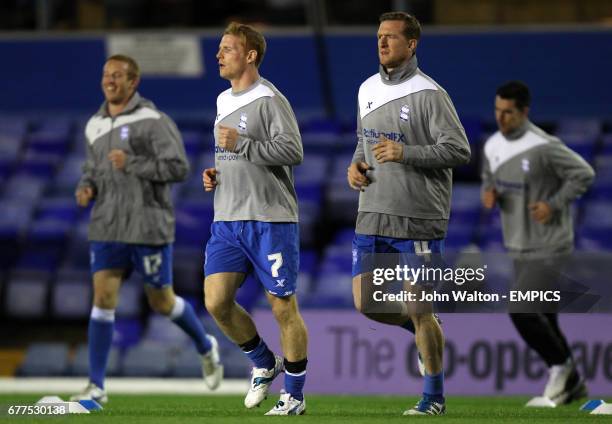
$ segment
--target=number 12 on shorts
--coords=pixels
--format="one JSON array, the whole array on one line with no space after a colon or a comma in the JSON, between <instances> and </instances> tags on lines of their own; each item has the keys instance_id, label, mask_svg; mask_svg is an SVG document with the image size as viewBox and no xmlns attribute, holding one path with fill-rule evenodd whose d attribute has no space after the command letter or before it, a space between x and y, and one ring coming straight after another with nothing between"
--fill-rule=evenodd
<instances>
[{"instance_id":1,"label":"number 12 on shorts","mask_svg":"<svg viewBox=\"0 0 612 424\"><path fill-rule=\"evenodd\" d=\"M278 271L281 266L282 266L283 262L282 254L283 253L279 252L277 253L269 254L267 257L269 261L273 261L272 265L271 266L271 273L274 278L278 277L279 275Z\"/></svg>"}]
</instances>

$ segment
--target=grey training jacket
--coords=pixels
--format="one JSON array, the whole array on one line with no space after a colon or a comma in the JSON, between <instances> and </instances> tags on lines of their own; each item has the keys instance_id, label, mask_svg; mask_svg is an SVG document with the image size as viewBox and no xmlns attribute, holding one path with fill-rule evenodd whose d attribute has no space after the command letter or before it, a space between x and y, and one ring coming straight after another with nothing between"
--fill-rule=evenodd
<instances>
[{"instance_id":1,"label":"grey training jacket","mask_svg":"<svg viewBox=\"0 0 612 424\"><path fill-rule=\"evenodd\" d=\"M91 241L112 241L135 244L160 245L174 242L175 218L170 196L170 184L184 180L189 172L189 166L180 134L175 124L168 116L156 109L153 103L135 93L122 113L113 118L108 114L106 101L97 113L89 119L85 131L87 147L87 159L83 167L83 175L77 187L91 186L95 191L95 203L91 213L88 236ZM112 148L127 151L127 162L124 170L115 170L107 157Z\"/></svg>"},{"instance_id":2,"label":"grey training jacket","mask_svg":"<svg viewBox=\"0 0 612 424\"><path fill-rule=\"evenodd\" d=\"M448 94L433 80L418 69L417 57L413 56L409 61L389 75L381 65L379 72L366 80L360 87L358 97L357 136L358 141L352 163L364 161L375 169L366 173L372 182L360 195L356 233L415 239L436 239L445 237L449 218L452 183L452 167L468 163L470 159L470 148L463 128ZM378 165L371 148L378 143L380 134L403 145L404 163L390 162Z\"/></svg>"},{"instance_id":3,"label":"grey training jacket","mask_svg":"<svg viewBox=\"0 0 612 424\"><path fill-rule=\"evenodd\" d=\"M520 128L507 136L498 131L487 140L484 147L482 182L482 190L494 188L497 192L500 209L505 247L518 257L537 257L568 253L573 249L573 225L570 210L570 203L586 191L594 179L594 171L588 163L564 144L561 140L548 134L527 120ZM528 205L538 201L547 202L553 210L553 219L546 224L537 223L531 216Z\"/></svg>"},{"instance_id":4,"label":"grey training jacket","mask_svg":"<svg viewBox=\"0 0 612 424\"><path fill-rule=\"evenodd\" d=\"M295 191L292 167L301 163L303 159L303 151L301 138L295 116L287 99L267 80L261 78L250 87L240 92L234 93L230 88L219 95L217 101L217 116L215 122L215 167L218 173L214 199L215 221L230 221L251 220L267 222L298 222L297 196ZM235 128L240 134L234 153L218 147L218 129L220 125Z\"/></svg>"}]
</instances>

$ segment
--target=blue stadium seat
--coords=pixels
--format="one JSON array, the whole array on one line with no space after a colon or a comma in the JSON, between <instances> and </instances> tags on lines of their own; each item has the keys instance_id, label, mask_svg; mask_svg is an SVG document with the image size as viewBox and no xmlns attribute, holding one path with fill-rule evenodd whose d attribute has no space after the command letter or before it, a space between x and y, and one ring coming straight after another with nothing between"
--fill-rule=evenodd
<instances>
[{"instance_id":1,"label":"blue stadium seat","mask_svg":"<svg viewBox=\"0 0 612 424\"><path fill-rule=\"evenodd\" d=\"M18 200L32 204L35 204L41 196L46 185L46 180L22 173L17 173L10 178L6 183L3 195L3 202L9 200Z\"/></svg>"},{"instance_id":2,"label":"blue stadium seat","mask_svg":"<svg viewBox=\"0 0 612 424\"><path fill-rule=\"evenodd\" d=\"M33 343L28 348L26 352L25 358L19 369L19 374L23 376L60 376L67 374L69 362L68 359L69 350L67 345L62 343Z\"/></svg>"},{"instance_id":3,"label":"blue stadium seat","mask_svg":"<svg viewBox=\"0 0 612 424\"><path fill-rule=\"evenodd\" d=\"M453 217L451 217L447 234L445 241L445 248L449 250L459 250L473 243L474 239L476 226L471 224L462 223L459 221L454 221Z\"/></svg>"},{"instance_id":4,"label":"blue stadium seat","mask_svg":"<svg viewBox=\"0 0 612 424\"><path fill-rule=\"evenodd\" d=\"M186 346L175 355L171 359L171 376L181 378L202 378L202 357L193 346ZM225 362L225 358L221 359Z\"/></svg>"},{"instance_id":5,"label":"blue stadium seat","mask_svg":"<svg viewBox=\"0 0 612 424\"><path fill-rule=\"evenodd\" d=\"M294 174L295 185L318 183L321 184L325 182L329 166L329 155L321 154L305 154L303 163L293 168Z\"/></svg>"},{"instance_id":6,"label":"blue stadium seat","mask_svg":"<svg viewBox=\"0 0 612 424\"><path fill-rule=\"evenodd\" d=\"M142 343L128 350L124 357L122 367L122 373L124 376L137 377L165 377L169 375L170 371L170 360L168 351L165 346L156 344L142 344Z\"/></svg>"},{"instance_id":7,"label":"blue stadium seat","mask_svg":"<svg viewBox=\"0 0 612 424\"><path fill-rule=\"evenodd\" d=\"M154 313L149 315L147 326L144 334L142 340L144 342L158 343L167 347L181 347L190 344L191 339L189 337L186 333L167 317Z\"/></svg>"},{"instance_id":8,"label":"blue stadium seat","mask_svg":"<svg viewBox=\"0 0 612 424\"><path fill-rule=\"evenodd\" d=\"M64 155L69 151L71 137L68 132L61 130L47 130L43 129L30 133L27 139L28 150L42 154L47 154Z\"/></svg>"},{"instance_id":9,"label":"blue stadium seat","mask_svg":"<svg viewBox=\"0 0 612 424\"><path fill-rule=\"evenodd\" d=\"M36 219L31 223L27 237L27 242L32 244L43 245L52 245L60 249L67 243L73 227L70 221L49 217Z\"/></svg>"},{"instance_id":10,"label":"blue stadium seat","mask_svg":"<svg viewBox=\"0 0 612 424\"><path fill-rule=\"evenodd\" d=\"M199 131L189 130L181 131L181 133L186 152L189 157L197 157L200 153L204 145L203 136Z\"/></svg>"},{"instance_id":11,"label":"blue stadium seat","mask_svg":"<svg viewBox=\"0 0 612 424\"><path fill-rule=\"evenodd\" d=\"M234 345L230 348L223 349L221 353L222 357L221 358L224 365L224 377L230 379L243 379L248 377L250 373L252 365L244 353Z\"/></svg>"},{"instance_id":12,"label":"blue stadium seat","mask_svg":"<svg viewBox=\"0 0 612 424\"><path fill-rule=\"evenodd\" d=\"M557 128L555 134L581 134L588 137L597 137L601 134L602 128L602 123L600 119L596 118L564 118L558 122Z\"/></svg>"},{"instance_id":13,"label":"blue stadium seat","mask_svg":"<svg viewBox=\"0 0 612 424\"><path fill-rule=\"evenodd\" d=\"M587 135L580 133L573 133L565 134L559 133L558 136L568 147L588 161L592 162L594 158L597 145L597 136Z\"/></svg>"},{"instance_id":14,"label":"blue stadium seat","mask_svg":"<svg viewBox=\"0 0 612 424\"><path fill-rule=\"evenodd\" d=\"M314 275L316 273L318 265L318 257L317 252L313 250L301 249L300 254L300 272L306 273L310 275Z\"/></svg>"},{"instance_id":15,"label":"blue stadium seat","mask_svg":"<svg viewBox=\"0 0 612 424\"><path fill-rule=\"evenodd\" d=\"M46 316L47 308L47 297L49 289L49 274L42 272L14 271L8 280L4 299L5 303L5 309L7 316L22 318L42 318Z\"/></svg>"},{"instance_id":16,"label":"blue stadium seat","mask_svg":"<svg viewBox=\"0 0 612 424\"><path fill-rule=\"evenodd\" d=\"M51 308L51 312L54 317L62 319L88 319L91 310L92 288L91 277L87 276L87 278L77 280L62 278L58 277L52 288L53 290Z\"/></svg>"},{"instance_id":17,"label":"blue stadium seat","mask_svg":"<svg viewBox=\"0 0 612 424\"><path fill-rule=\"evenodd\" d=\"M606 200L589 201L585 204L582 219L582 228L607 229L612 229L612 201L608 199Z\"/></svg>"},{"instance_id":18,"label":"blue stadium seat","mask_svg":"<svg viewBox=\"0 0 612 424\"><path fill-rule=\"evenodd\" d=\"M295 187L299 203L306 202L311 202L317 205L321 204L323 199L324 187L322 183L298 183Z\"/></svg>"},{"instance_id":19,"label":"blue stadium seat","mask_svg":"<svg viewBox=\"0 0 612 424\"><path fill-rule=\"evenodd\" d=\"M19 170L25 174L40 178L50 179L54 175L62 160L61 155L46 153L41 153L28 149L19 165Z\"/></svg>"},{"instance_id":20,"label":"blue stadium seat","mask_svg":"<svg viewBox=\"0 0 612 424\"><path fill-rule=\"evenodd\" d=\"M602 137L602 142L601 149L600 153L603 155L608 155L612 156L612 134L604 134Z\"/></svg>"},{"instance_id":21,"label":"blue stadium seat","mask_svg":"<svg viewBox=\"0 0 612 424\"><path fill-rule=\"evenodd\" d=\"M74 195L78 182L82 175L82 167L85 161L85 157L79 154L72 154L67 156L52 183L52 190L53 194L71 196L74 204Z\"/></svg>"},{"instance_id":22,"label":"blue stadium seat","mask_svg":"<svg viewBox=\"0 0 612 424\"><path fill-rule=\"evenodd\" d=\"M89 361L88 344L81 344L76 349L74 357L70 365L70 374L76 376L87 376L89 373ZM119 351L116 347L112 347L109 354L106 370L106 376L115 376L119 374L120 370L120 358Z\"/></svg>"},{"instance_id":23,"label":"blue stadium seat","mask_svg":"<svg viewBox=\"0 0 612 424\"><path fill-rule=\"evenodd\" d=\"M183 246L201 247L210 235L210 226L213 222L214 214L213 206L209 199L187 199L179 202L175 209L176 221L176 246Z\"/></svg>"},{"instance_id":24,"label":"blue stadium seat","mask_svg":"<svg viewBox=\"0 0 612 424\"><path fill-rule=\"evenodd\" d=\"M116 317L113 338L113 346L116 346L119 350L123 351L136 345L141 339L143 331L143 325L140 317L132 318L128 318Z\"/></svg>"},{"instance_id":25,"label":"blue stadium seat","mask_svg":"<svg viewBox=\"0 0 612 424\"><path fill-rule=\"evenodd\" d=\"M79 209L73 195L69 196L53 197L46 197L42 199L38 205L38 210L36 216L37 219L55 219L73 224L78 219Z\"/></svg>"},{"instance_id":26,"label":"blue stadium seat","mask_svg":"<svg viewBox=\"0 0 612 424\"><path fill-rule=\"evenodd\" d=\"M15 164L18 160L20 156L22 148L22 140L20 136L17 136L8 134L4 134L0 132L0 163L2 163L4 167L8 167Z\"/></svg>"},{"instance_id":27,"label":"blue stadium seat","mask_svg":"<svg viewBox=\"0 0 612 424\"><path fill-rule=\"evenodd\" d=\"M7 135L13 136L18 138L22 138L26 135L28 127L28 122L27 118L22 116L18 116L0 115L0 137Z\"/></svg>"},{"instance_id":28,"label":"blue stadium seat","mask_svg":"<svg viewBox=\"0 0 612 424\"><path fill-rule=\"evenodd\" d=\"M182 294L190 294L200 296L202 292L203 272L203 264L204 258L203 247L206 240L203 240L201 246L197 247L186 247L175 246L174 250L173 273L173 286L176 292Z\"/></svg>"},{"instance_id":29,"label":"blue stadium seat","mask_svg":"<svg viewBox=\"0 0 612 424\"><path fill-rule=\"evenodd\" d=\"M21 269L26 269L35 270L43 272L54 272L58 268L64 252L52 245L48 245L40 244L35 241L25 244L21 250L20 255L16 264L16 268Z\"/></svg>"},{"instance_id":30,"label":"blue stadium seat","mask_svg":"<svg viewBox=\"0 0 612 424\"><path fill-rule=\"evenodd\" d=\"M115 316L123 318L132 318L140 316L143 308L143 292L144 294L143 283L139 275L133 272L130 278L121 285L119 296L119 301Z\"/></svg>"},{"instance_id":31,"label":"blue stadium seat","mask_svg":"<svg viewBox=\"0 0 612 424\"><path fill-rule=\"evenodd\" d=\"M24 200L3 200L0 204L0 239L4 240L9 239L15 239L26 231L31 221L33 212L33 206L31 203Z\"/></svg>"},{"instance_id":32,"label":"blue stadium seat","mask_svg":"<svg viewBox=\"0 0 612 424\"><path fill-rule=\"evenodd\" d=\"M305 155L312 154L326 154L328 155L336 151L338 146L338 141L339 135L335 133L321 132L302 132L302 143Z\"/></svg>"},{"instance_id":33,"label":"blue stadium seat","mask_svg":"<svg viewBox=\"0 0 612 424\"><path fill-rule=\"evenodd\" d=\"M318 235L314 231L319 220L321 208L321 204L313 201L304 201L300 200L299 205L299 217L300 239L301 246L312 246L317 240Z\"/></svg>"}]
</instances>

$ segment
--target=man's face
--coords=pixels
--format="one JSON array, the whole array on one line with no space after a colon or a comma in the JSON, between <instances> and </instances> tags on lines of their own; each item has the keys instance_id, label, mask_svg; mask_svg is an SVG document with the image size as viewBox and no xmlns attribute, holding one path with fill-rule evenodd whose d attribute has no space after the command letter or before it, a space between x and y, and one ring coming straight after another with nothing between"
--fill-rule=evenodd
<instances>
[{"instance_id":1,"label":"man's face","mask_svg":"<svg viewBox=\"0 0 612 424\"><path fill-rule=\"evenodd\" d=\"M105 63L103 70L103 75L101 84L104 95L108 102L114 104L121 104L130 98L136 89L137 83L137 79L129 79L128 74L128 64L121 61L111 60Z\"/></svg>"},{"instance_id":2,"label":"man's face","mask_svg":"<svg viewBox=\"0 0 612 424\"><path fill-rule=\"evenodd\" d=\"M219 50L216 56L219 66L219 73L222 78L229 80L238 79L244 72L248 64L246 48L240 37L233 35L226 34L222 38L221 42L219 46Z\"/></svg>"},{"instance_id":3,"label":"man's face","mask_svg":"<svg viewBox=\"0 0 612 424\"><path fill-rule=\"evenodd\" d=\"M405 25L403 21L389 20L380 23L379 29L377 34L378 40L378 52L380 63L387 69L392 69L399 66L412 55L413 49L416 48L416 40L407 40L402 32Z\"/></svg>"},{"instance_id":4,"label":"man's face","mask_svg":"<svg viewBox=\"0 0 612 424\"><path fill-rule=\"evenodd\" d=\"M529 108L520 109L517 107L514 99L504 99L499 96L496 96L495 101L495 116L498 127L502 134L508 134L520 127L526 121Z\"/></svg>"}]
</instances>

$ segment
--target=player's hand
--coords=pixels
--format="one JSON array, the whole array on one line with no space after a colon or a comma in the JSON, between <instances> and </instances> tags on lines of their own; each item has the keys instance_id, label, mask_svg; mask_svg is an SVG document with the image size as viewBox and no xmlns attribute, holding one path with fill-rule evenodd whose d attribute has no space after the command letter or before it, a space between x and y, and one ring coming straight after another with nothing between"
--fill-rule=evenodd
<instances>
[{"instance_id":1,"label":"player's hand","mask_svg":"<svg viewBox=\"0 0 612 424\"><path fill-rule=\"evenodd\" d=\"M347 177L349 186L354 189L361 191L370 184L370 180L365 174L367 170L372 169L367 163L363 162L356 163L352 163L348 168Z\"/></svg>"},{"instance_id":2,"label":"player's hand","mask_svg":"<svg viewBox=\"0 0 612 424\"><path fill-rule=\"evenodd\" d=\"M218 135L218 146L230 152L234 152L237 143L238 137L238 133L235 128L225 127L219 124Z\"/></svg>"},{"instance_id":3,"label":"player's hand","mask_svg":"<svg viewBox=\"0 0 612 424\"><path fill-rule=\"evenodd\" d=\"M125 167L127 156L126 152L122 150L118 149L112 149L108 155L108 158L112 164L113 168L119 170L123 170Z\"/></svg>"},{"instance_id":4,"label":"player's hand","mask_svg":"<svg viewBox=\"0 0 612 424\"><path fill-rule=\"evenodd\" d=\"M378 163L393 162L403 162L403 144L398 142L392 141L381 134L380 141L371 149Z\"/></svg>"},{"instance_id":5,"label":"player's hand","mask_svg":"<svg viewBox=\"0 0 612 424\"><path fill-rule=\"evenodd\" d=\"M94 196L94 192L93 188L89 187L86 186L78 189L75 194L77 204L82 207L87 207Z\"/></svg>"},{"instance_id":6,"label":"player's hand","mask_svg":"<svg viewBox=\"0 0 612 424\"><path fill-rule=\"evenodd\" d=\"M543 201L539 201L534 203L530 203L528 206L529 210L530 210L531 216L535 221L541 224L547 224L551 219L553 214L552 209L549 204Z\"/></svg>"},{"instance_id":7,"label":"player's hand","mask_svg":"<svg viewBox=\"0 0 612 424\"><path fill-rule=\"evenodd\" d=\"M492 189L488 189L482 192L481 199L482 204L484 208L488 209L492 209L497 201L498 196L496 191L493 187Z\"/></svg>"},{"instance_id":8,"label":"player's hand","mask_svg":"<svg viewBox=\"0 0 612 424\"><path fill-rule=\"evenodd\" d=\"M213 191L218 183L217 184L216 178L217 172L216 168L209 168L204 170L202 174L203 184L206 192L208 192Z\"/></svg>"}]
</instances>

